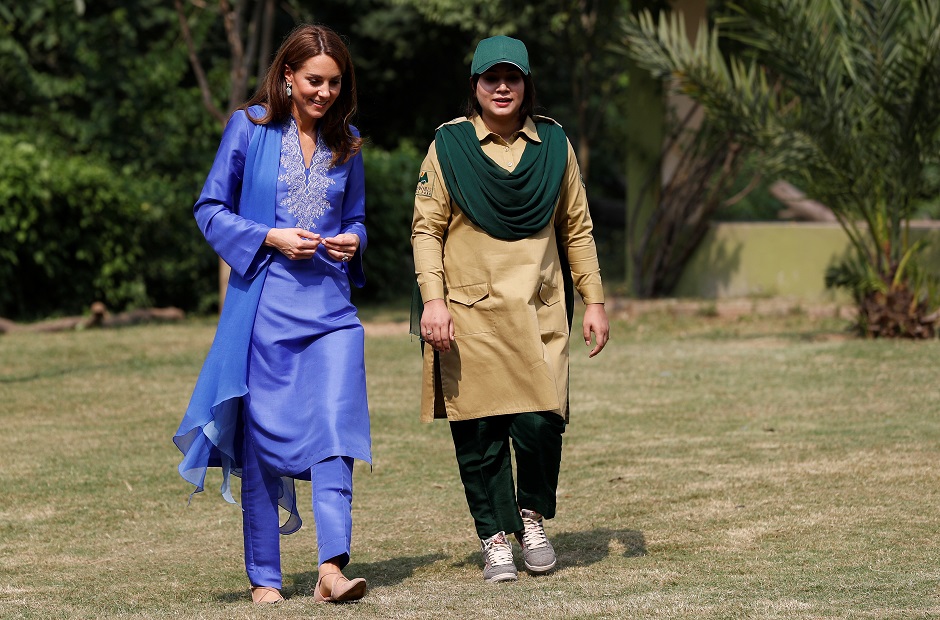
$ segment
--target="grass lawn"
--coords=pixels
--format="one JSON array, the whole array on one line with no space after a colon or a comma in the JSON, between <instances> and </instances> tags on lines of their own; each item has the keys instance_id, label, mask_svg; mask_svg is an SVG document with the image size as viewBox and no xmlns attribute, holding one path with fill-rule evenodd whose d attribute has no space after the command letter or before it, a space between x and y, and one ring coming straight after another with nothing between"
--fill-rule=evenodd
<instances>
[{"instance_id":1,"label":"grass lawn","mask_svg":"<svg viewBox=\"0 0 940 620\"><path fill-rule=\"evenodd\" d=\"M571 421L566 436L557 517L546 526L558 552L560 569L552 575L494 586L482 583L479 549L461 489L446 423L423 425L418 421L420 359L416 343L399 329L373 330L366 342L375 467L357 463L353 560L346 574L368 578L370 592L359 605L316 605L310 590L315 580L315 535L307 485L299 484L305 528L282 541L286 603L270 608L251 607L242 563L240 511L217 496L218 473L210 474L206 492L187 505L188 487L177 474L178 453L171 440L214 332L213 322L193 320L181 324L52 334L12 333L0 338L0 618L19 618L484 618L505 619L632 618L707 619L750 618L923 618L940 616L940 391L937 384L940 343L858 341L844 336L842 323L801 313L771 317L675 316L665 311L613 322L613 340L600 357L588 361L586 346L573 339Z\"/></svg>"}]
</instances>

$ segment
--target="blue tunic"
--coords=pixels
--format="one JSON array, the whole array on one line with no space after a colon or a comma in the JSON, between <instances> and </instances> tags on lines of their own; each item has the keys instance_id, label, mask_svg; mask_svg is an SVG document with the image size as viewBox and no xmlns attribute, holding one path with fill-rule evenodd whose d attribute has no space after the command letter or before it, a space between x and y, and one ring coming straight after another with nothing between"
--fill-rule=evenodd
<instances>
[{"instance_id":1,"label":"blue tunic","mask_svg":"<svg viewBox=\"0 0 940 620\"><path fill-rule=\"evenodd\" d=\"M350 280L359 287L364 283L361 256L366 246L363 166L361 153L345 163L330 168L331 152L319 141L308 170L304 164L295 120L280 126L255 126L241 110L231 118L194 213L200 227L212 247L233 269L218 330L183 420L174 439L184 455L178 471L201 492L207 467L220 466L223 471L222 496L232 502L227 474L240 472L240 433L247 432L264 467L283 478L281 503L293 516L281 529L286 534L300 527L293 492L292 478L309 479L310 466L330 456L347 456L371 462L370 435L363 355L363 330L350 299ZM360 251L346 264L332 260L324 249L308 260L291 261L276 250L262 246L269 227L301 227L327 237L350 232L360 237ZM260 116L261 110L252 109L253 116Z\"/></svg>"}]
</instances>

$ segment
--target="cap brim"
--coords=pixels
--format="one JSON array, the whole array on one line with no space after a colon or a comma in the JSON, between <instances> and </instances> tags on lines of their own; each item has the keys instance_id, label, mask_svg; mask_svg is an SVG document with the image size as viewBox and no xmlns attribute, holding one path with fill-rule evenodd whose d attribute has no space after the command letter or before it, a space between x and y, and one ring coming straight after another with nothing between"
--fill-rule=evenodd
<instances>
[{"instance_id":1,"label":"cap brim","mask_svg":"<svg viewBox=\"0 0 940 620\"><path fill-rule=\"evenodd\" d=\"M524 75L528 75L529 71L524 68L518 64L512 61L508 60L504 60L496 60L484 65L485 66L480 67L474 75L479 75L499 64L508 64L513 66L520 70Z\"/></svg>"}]
</instances>

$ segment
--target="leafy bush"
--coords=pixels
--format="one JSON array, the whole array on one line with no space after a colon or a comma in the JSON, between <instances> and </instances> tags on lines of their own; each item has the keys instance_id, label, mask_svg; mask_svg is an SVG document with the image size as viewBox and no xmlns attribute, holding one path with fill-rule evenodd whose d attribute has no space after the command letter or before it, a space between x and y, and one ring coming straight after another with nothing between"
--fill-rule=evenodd
<instances>
[{"instance_id":1,"label":"leafy bush","mask_svg":"<svg viewBox=\"0 0 940 620\"><path fill-rule=\"evenodd\" d=\"M398 301L410 298L414 282L414 272L410 240L415 188L423 155L412 144L405 142L392 151L385 151L368 145L363 150L366 184L366 223L369 240L368 247L363 257L368 285L355 293L362 301Z\"/></svg>"},{"instance_id":2,"label":"leafy bush","mask_svg":"<svg viewBox=\"0 0 940 620\"><path fill-rule=\"evenodd\" d=\"M216 257L198 231L189 209L198 190L193 179L170 179L136 174L132 169L117 170L96 156L61 155L64 149L19 135L0 137L0 235L5 241L0 247L0 316L19 320L82 312L98 299L114 311L149 305L176 305L188 311L213 312L218 299ZM368 285L355 293L359 302L385 302L409 299L414 281L410 239L414 187L422 156L414 146L405 143L391 152L368 146L364 151L369 246L364 256Z\"/></svg>"},{"instance_id":3,"label":"leafy bush","mask_svg":"<svg viewBox=\"0 0 940 620\"><path fill-rule=\"evenodd\" d=\"M96 300L102 300L113 309L146 303L146 287L139 268L145 256L140 241L143 217L140 207L133 202L126 181L103 163L91 157L62 156L63 150L51 144L38 144L23 136L0 136L0 234L4 241L0 248L0 315L12 318L35 318L51 314L80 312Z\"/></svg>"},{"instance_id":4,"label":"leafy bush","mask_svg":"<svg viewBox=\"0 0 940 620\"><path fill-rule=\"evenodd\" d=\"M136 177L134 186L143 219L144 230L140 240L147 259L140 264L140 273L146 285L147 301L154 306L176 306L188 312L203 314L217 312L219 296L218 283L218 258L200 232L192 214L192 208L206 173L200 170L188 179L179 177L171 178L160 175Z\"/></svg>"},{"instance_id":5,"label":"leafy bush","mask_svg":"<svg viewBox=\"0 0 940 620\"><path fill-rule=\"evenodd\" d=\"M833 211L852 245L856 267L838 267L830 273L829 284L849 288L859 305L858 330L868 336L933 337L940 322L932 281L920 260L919 248L911 242L909 222L926 201L940 194L940 180L936 176L940 136L940 14L935 2L900 0L889 2L856 2L849 0L749 0L736 4L721 22L724 35L742 46L740 53L726 57L722 52L718 27L702 27L691 43L681 13L665 14L657 21L648 10L623 24L625 39L635 60L657 76L674 78L673 86L706 108L710 123L757 156L768 177L789 178Z\"/></svg>"}]
</instances>

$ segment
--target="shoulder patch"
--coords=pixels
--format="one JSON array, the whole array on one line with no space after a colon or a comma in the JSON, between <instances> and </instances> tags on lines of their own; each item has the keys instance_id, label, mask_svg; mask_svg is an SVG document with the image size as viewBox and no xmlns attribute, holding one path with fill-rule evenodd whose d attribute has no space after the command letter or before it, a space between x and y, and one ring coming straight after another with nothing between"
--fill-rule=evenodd
<instances>
[{"instance_id":1,"label":"shoulder patch","mask_svg":"<svg viewBox=\"0 0 940 620\"><path fill-rule=\"evenodd\" d=\"M463 117L458 117L453 119L438 126L435 131L439 130L439 129L445 125L457 124L463 122L467 122L470 120L465 116Z\"/></svg>"},{"instance_id":2,"label":"shoulder patch","mask_svg":"<svg viewBox=\"0 0 940 620\"><path fill-rule=\"evenodd\" d=\"M427 169L429 170L421 170L418 181L415 194L418 196L431 197L433 193L436 180L436 175L433 170Z\"/></svg>"},{"instance_id":3,"label":"shoulder patch","mask_svg":"<svg viewBox=\"0 0 940 620\"><path fill-rule=\"evenodd\" d=\"M540 122L553 124L561 127L562 125L554 119L546 116L538 115L533 115L532 118L534 122L538 123Z\"/></svg>"}]
</instances>

